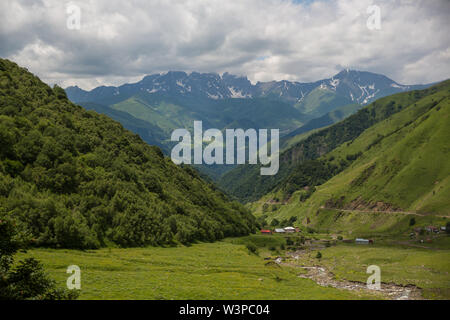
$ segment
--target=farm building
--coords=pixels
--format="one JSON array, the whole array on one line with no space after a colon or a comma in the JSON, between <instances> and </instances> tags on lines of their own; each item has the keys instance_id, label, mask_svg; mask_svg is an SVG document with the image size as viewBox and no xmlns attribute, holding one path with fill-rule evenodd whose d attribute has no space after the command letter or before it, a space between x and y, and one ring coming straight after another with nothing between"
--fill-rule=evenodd
<instances>
[{"instance_id":1,"label":"farm building","mask_svg":"<svg viewBox=\"0 0 450 320\"><path fill-rule=\"evenodd\" d=\"M272 232L273 231L269 230L262 229L261 231L260 229L261 234L272 234Z\"/></svg>"},{"instance_id":2,"label":"farm building","mask_svg":"<svg viewBox=\"0 0 450 320\"><path fill-rule=\"evenodd\" d=\"M439 233L439 228L438 228L434 226L428 226L427 228L426 226L426 231L429 232Z\"/></svg>"},{"instance_id":3,"label":"farm building","mask_svg":"<svg viewBox=\"0 0 450 320\"><path fill-rule=\"evenodd\" d=\"M286 227L284 228L285 232L290 233L292 233L296 232L296 229L292 227Z\"/></svg>"},{"instance_id":4,"label":"farm building","mask_svg":"<svg viewBox=\"0 0 450 320\"><path fill-rule=\"evenodd\" d=\"M280 228L276 228L275 231L275 233L285 233L286 231L285 230Z\"/></svg>"},{"instance_id":5,"label":"farm building","mask_svg":"<svg viewBox=\"0 0 450 320\"><path fill-rule=\"evenodd\" d=\"M369 244L369 240L368 239L356 238L355 241L356 244Z\"/></svg>"}]
</instances>

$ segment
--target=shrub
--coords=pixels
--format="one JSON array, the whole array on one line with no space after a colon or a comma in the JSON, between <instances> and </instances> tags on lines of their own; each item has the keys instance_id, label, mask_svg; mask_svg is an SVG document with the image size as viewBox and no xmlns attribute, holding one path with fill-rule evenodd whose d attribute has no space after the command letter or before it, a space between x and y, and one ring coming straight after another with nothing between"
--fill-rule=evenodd
<instances>
[{"instance_id":1,"label":"shrub","mask_svg":"<svg viewBox=\"0 0 450 320\"><path fill-rule=\"evenodd\" d=\"M257 254L257 249L256 245L252 243L248 243L246 246L246 247L250 253L255 254Z\"/></svg>"},{"instance_id":2,"label":"shrub","mask_svg":"<svg viewBox=\"0 0 450 320\"><path fill-rule=\"evenodd\" d=\"M306 229L308 233L313 234L311 233L315 233L315 230L313 228L309 227L306 228Z\"/></svg>"},{"instance_id":3,"label":"shrub","mask_svg":"<svg viewBox=\"0 0 450 320\"><path fill-rule=\"evenodd\" d=\"M13 256L19 250L25 248L26 242L25 235L18 233L13 223L8 220L0 219L0 300L19 300L30 299L49 300L76 299L78 295L78 291L71 291L64 289L57 288L54 281L47 276L41 263L32 257L18 262L16 266L12 268L14 260Z\"/></svg>"},{"instance_id":4,"label":"shrub","mask_svg":"<svg viewBox=\"0 0 450 320\"><path fill-rule=\"evenodd\" d=\"M271 226L273 226L274 227L279 225L280 224L279 219L278 221L275 217L271 222Z\"/></svg>"}]
</instances>

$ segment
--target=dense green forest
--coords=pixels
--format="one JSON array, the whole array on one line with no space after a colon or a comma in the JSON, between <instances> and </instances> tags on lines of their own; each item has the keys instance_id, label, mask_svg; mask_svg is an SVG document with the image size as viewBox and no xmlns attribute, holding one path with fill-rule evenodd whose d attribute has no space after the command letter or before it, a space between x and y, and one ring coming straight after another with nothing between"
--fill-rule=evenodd
<instances>
[{"instance_id":1,"label":"dense green forest","mask_svg":"<svg viewBox=\"0 0 450 320\"><path fill-rule=\"evenodd\" d=\"M139 136L126 130L119 123L93 111L88 111L68 101L64 90L56 86L52 89L26 70L7 60L1 59L0 67L0 216L13 220L20 231L29 235L35 245L74 248L94 248L111 244L123 246L158 245L193 242L197 240L212 241L228 236L236 236L251 233L255 228L255 218L240 204L228 200L226 196L212 185L202 180L194 169L187 167L177 167L157 147L146 145Z\"/></svg>"},{"instance_id":2,"label":"dense green forest","mask_svg":"<svg viewBox=\"0 0 450 320\"><path fill-rule=\"evenodd\" d=\"M410 106L425 96L437 91L436 86L428 89L401 93L379 99L361 110L342 121L312 134L286 150L280 156L280 169L277 175L271 176L263 176L259 175L260 165L248 165L240 166L223 175L218 183L225 191L243 201L254 201L277 188L283 187L288 191L288 195L299 188L309 185L312 180L317 184L325 181L338 172L347 167L348 164L358 156L357 154L349 156L349 159L342 159L341 163L328 165L322 161L310 162L331 151L343 143L350 142L356 138L368 128ZM322 166L329 166L326 170Z\"/></svg>"},{"instance_id":3,"label":"dense green forest","mask_svg":"<svg viewBox=\"0 0 450 320\"><path fill-rule=\"evenodd\" d=\"M167 141L167 135L160 129L156 126L148 122L135 118L128 113L124 112L96 103L92 103L86 102L81 105L87 110L91 110L95 111L100 114L103 114L119 122L128 130L139 135L144 141L151 145L160 147L165 154L169 154L170 149L168 148Z\"/></svg>"},{"instance_id":4,"label":"dense green forest","mask_svg":"<svg viewBox=\"0 0 450 320\"><path fill-rule=\"evenodd\" d=\"M18 251L22 251L28 247L30 242L28 236L21 233L10 219L0 219L0 300L57 300L76 299L80 293L75 290L73 291L58 287L45 271L42 263L34 258L27 258L19 261L15 261L15 256Z\"/></svg>"}]
</instances>

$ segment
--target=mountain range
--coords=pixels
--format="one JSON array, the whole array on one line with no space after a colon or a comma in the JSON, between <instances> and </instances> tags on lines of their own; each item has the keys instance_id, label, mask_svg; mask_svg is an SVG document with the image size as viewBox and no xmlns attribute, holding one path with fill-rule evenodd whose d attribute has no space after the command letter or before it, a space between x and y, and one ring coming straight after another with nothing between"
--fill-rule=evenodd
<instances>
[{"instance_id":1,"label":"mountain range","mask_svg":"<svg viewBox=\"0 0 450 320\"><path fill-rule=\"evenodd\" d=\"M286 197L289 197L291 192L303 187L308 186L308 182L304 185L305 180L298 183L291 183L300 179L296 179L286 180L298 170L303 170L305 163L313 166L307 170L321 170L323 169L310 162L333 150L341 144L356 138L367 129L375 124L388 118L401 110L407 104L411 104L410 99L406 102L398 103L393 98L397 96L395 95L382 98L365 107L343 120L333 125L313 133L308 136L299 135L300 141L295 142L280 154L280 169L277 175L271 176L261 176L258 172L258 165L248 165L240 166L224 174L217 183L229 193L245 201L252 201L256 200L273 189L284 184L286 187ZM410 92L397 94L409 96Z\"/></svg>"},{"instance_id":2,"label":"mountain range","mask_svg":"<svg viewBox=\"0 0 450 320\"><path fill-rule=\"evenodd\" d=\"M416 219L422 219L426 224L441 220L445 222L450 209L450 164L448 160L450 131L449 121L450 111L450 79L424 90L397 94L378 100L342 122L313 134L288 150L282 155L286 167L290 167L285 177L279 180L261 197L250 206L255 214L263 216L265 220L285 220L293 216L306 225L317 230L329 232L354 231L366 234L383 233L398 234L409 230ZM253 179L247 176L244 180L234 179L234 187L244 192L241 182ZM234 177L245 177L247 171L235 173ZM371 123L366 129L364 123ZM254 186L259 184L253 180Z\"/></svg>"},{"instance_id":3,"label":"mountain range","mask_svg":"<svg viewBox=\"0 0 450 320\"><path fill-rule=\"evenodd\" d=\"M287 146L288 140L302 133L332 124L355 112L363 106L381 97L395 93L425 88L430 85L402 85L382 75L366 72L346 69L330 78L308 83L285 81L258 82L254 85L245 77L240 77L226 73L222 74L172 71L165 73L146 76L139 82L117 86L100 86L88 92L75 86L64 89L69 99L90 110L105 114L118 121L126 128L140 135L147 143L160 146L166 154L174 144L170 139L171 132L178 128L186 128L192 130L193 120L202 120L204 128L217 128L221 130L228 128L280 129L280 135ZM213 166L199 165L198 169L212 178L216 180L235 166Z\"/></svg>"},{"instance_id":4,"label":"mountain range","mask_svg":"<svg viewBox=\"0 0 450 320\"><path fill-rule=\"evenodd\" d=\"M233 202L213 184L186 165L177 166L157 147L146 144L139 135L131 133L114 120L76 105L69 101L65 91L57 86L50 88L26 70L7 60L0 60L0 208L0 215L12 218L21 230L31 235L36 245L75 248L95 248L113 243L122 246L161 245L217 240L229 236L245 235L268 223L277 226L277 220L292 221L320 230L347 231L351 230L400 232L409 228L409 215L435 219L448 214L449 183L450 169L448 159L450 79L425 89L397 93L379 99L354 111L352 104L327 112L329 119L345 117L343 121L290 136L285 134L287 143L280 157L280 172L274 176L259 176L259 165L247 165L231 168L218 179L218 184L229 194L247 204L247 208L237 202ZM136 130L157 130L159 135L145 136L156 141L164 138L166 127L162 126L162 115L168 112L180 115L190 107L192 112L185 119L168 117L168 124L181 123L205 112L210 125L225 124L269 125L270 120L281 123L287 118L305 114L299 111L297 103L266 97L209 99L213 104L195 105L195 99L171 98L167 100L135 95L123 102L107 105L96 102L83 102L89 108L111 114ZM161 116L156 122L148 122L153 114ZM250 119L250 113L256 113L256 119ZM235 119L223 117L235 113ZM148 123L159 125L152 128Z\"/></svg>"},{"instance_id":5,"label":"mountain range","mask_svg":"<svg viewBox=\"0 0 450 320\"><path fill-rule=\"evenodd\" d=\"M93 102L110 105L120 102L140 93L157 96L176 97L219 100L224 99L235 99L272 98L290 103L299 109L308 112L320 113L321 106L312 107L313 100L324 102L331 100L330 95L335 99L337 104L349 104L353 103L366 104L384 96L399 92L423 88L427 85L402 85L382 75L373 73L346 69L330 78L308 83L285 81L258 82L254 85L245 77L241 77L225 73L221 75L213 73L200 73L196 72L188 73L177 71L172 71L165 73L145 76L141 81L133 84L125 84L117 87L111 86L100 86L90 91L86 91L76 86L65 88L69 99L76 103Z\"/></svg>"}]
</instances>

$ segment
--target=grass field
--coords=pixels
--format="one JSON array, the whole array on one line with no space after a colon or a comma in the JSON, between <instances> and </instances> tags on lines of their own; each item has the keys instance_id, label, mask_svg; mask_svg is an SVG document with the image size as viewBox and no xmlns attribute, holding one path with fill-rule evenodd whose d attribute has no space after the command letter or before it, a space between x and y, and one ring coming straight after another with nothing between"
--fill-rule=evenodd
<instances>
[{"instance_id":1,"label":"grass field","mask_svg":"<svg viewBox=\"0 0 450 320\"><path fill-rule=\"evenodd\" d=\"M422 296L426 299L450 299L450 250L446 249L436 250L436 244L427 249L423 248L413 247L383 243L371 246L351 244L341 244L321 250L322 257L320 260L320 264L333 272L337 279L342 279L365 282L368 276L365 271L369 265L376 265L380 267L381 271L381 281L384 283L393 283L401 285L405 285L412 284L422 289ZM302 263L308 264L308 260L318 263L315 257L316 253L312 252L302 259ZM447 236L445 246L448 246L448 238Z\"/></svg>"},{"instance_id":2,"label":"grass field","mask_svg":"<svg viewBox=\"0 0 450 320\"><path fill-rule=\"evenodd\" d=\"M81 299L370 299L381 297L365 293L319 286L312 280L297 277L303 270L294 266L322 266L333 273L338 280L345 280L366 282L368 276L366 270L368 265L378 265L381 269L381 282L402 285L412 284L421 288L424 299L450 299L450 237L440 237L431 243L421 245L426 248L414 247L414 242L405 239L381 240L370 246L347 244L338 241L338 245L313 250L306 248L300 258L291 266L276 264L263 259L269 257L287 257L286 253L293 250L292 245L297 247L296 236L288 236L293 243L290 247L286 242L287 237L276 235L272 236L252 235L247 237L229 238L221 242L196 244L189 247L184 246L169 248L154 247L121 249L111 248L84 251L57 249L34 249L27 252L18 254L17 258L34 257L42 261L50 275L57 281L60 286L65 286L67 277L66 270L69 265L78 265L81 269ZM310 239L330 239L329 235L314 234ZM249 244L256 247L256 254L250 252L247 248ZM321 251L322 259L316 259L317 250Z\"/></svg>"},{"instance_id":3,"label":"grass field","mask_svg":"<svg viewBox=\"0 0 450 320\"><path fill-rule=\"evenodd\" d=\"M324 247L312 249L308 246L302 246L302 250L295 252L300 253L298 261L285 254L296 250L287 245L285 240L289 238L295 247L296 240L299 236L295 235L253 236L238 238L232 241L249 244L250 243L257 245L261 257L280 256L284 258L286 262L301 266L321 266L332 272L337 280L344 280L366 282L368 276L366 272L368 265L378 265L381 270L381 282L405 286L412 285L419 287L422 292L422 297L426 299L450 299L450 237L444 234L434 235L425 235L412 239L400 236L394 237L377 237L374 245L360 245L338 241L335 245L327 246L323 244L332 238L330 234L318 234L305 234L304 239L311 240L320 246L319 242ZM322 256L321 260L316 258L318 250ZM279 249L283 243L286 250ZM431 238L432 242L424 241Z\"/></svg>"},{"instance_id":4,"label":"grass field","mask_svg":"<svg viewBox=\"0 0 450 320\"><path fill-rule=\"evenodd\" d=\"M221 242L196 244L189 247L161 248L154 247L122 249L114 248L86 251L55 249L35 249L19 254L16 258L34 257L42 261L50 275L57 281L60 286L65 286L67 277L66 270L69 265L78 265L81 269L81 299L365 299L374 297L337 289L320 287L311 280L297 277L299 271L294 268L282 267L273 264L267 264L263 258L249 252L243 244L233 244L239 239L229 239Z\"/></svg>"}]
</instances>

